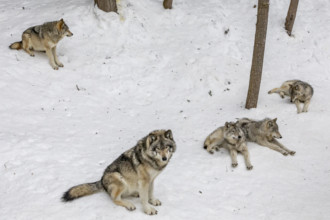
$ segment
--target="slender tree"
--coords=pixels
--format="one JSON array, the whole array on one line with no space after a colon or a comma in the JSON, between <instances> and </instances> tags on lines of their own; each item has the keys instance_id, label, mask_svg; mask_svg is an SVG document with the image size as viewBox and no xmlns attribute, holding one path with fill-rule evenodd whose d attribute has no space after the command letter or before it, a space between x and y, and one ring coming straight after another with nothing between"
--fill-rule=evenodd
<instances>
[{"instance_id":1,"label":"slender tree","mask_svg":"<svg viewBox=\"0 0 330 220\"><path fill-rule=\"evenodd\" d=\"M167 9L172 9L172 4L173 0L164 0L163 3L164 8Z\"/></svg>"},{"instance_id":2,"label":"slender tree","mask_svg":"<svg viewBox=\"0 0 330 220\"><path fill-rule=\"evenodd\" d=\"M257 107L258 98L259 94L261 80L263 64L265 46L267 30L268 19L269 5L269 0L258 0L258 5L257 20L255 38L253 54L249 85L248 93L246 101L246 108L248 109Z\"/></svg>"},{"instance_id":3,"label":"slender tree","mask_svg":"<svg viewBox=\"0 0 330 220\"><path fill-rule=\"evenodd\" d=\"M106 12L117 12L118 9L117 8L116 0L94 0L95 4L99 7L98 8Z\"/></svg>"},{"instance_id":4,"label":"slender tree","mask_svg":"<svg viewBox=\"0 0 330 220\"><path fill-rule=\"evenodd\" d=\"M299 0L291 0L287 15L285 24L285 28L289 36L291 36L294 23L296 16L297 9L298 7Z\"/></svg>"}]
</instances>

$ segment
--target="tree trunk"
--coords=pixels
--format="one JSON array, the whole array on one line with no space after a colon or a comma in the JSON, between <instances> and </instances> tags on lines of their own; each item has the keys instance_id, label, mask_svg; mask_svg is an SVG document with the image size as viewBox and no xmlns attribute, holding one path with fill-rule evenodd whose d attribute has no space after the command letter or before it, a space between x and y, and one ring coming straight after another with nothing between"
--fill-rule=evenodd
<instances>
[{"instance_id":1,"label":"tree trunk","mask_svg":"<svg viewBox=\"0 0 330 220\"><path fill-rule=\"evenodd\" d=\"M261 80L263 64L265 46L267 30L268 17L269 7L269 0L258 0L258 9L256 29L254 47L253 53L252 64L250 75L249 87L246 102L245 108L249 109L252 108L256 108L257 106Z\"/></svg>"},{"instance_id":2,"label":"tree trunk","mask_svg":"<svg viewBox=\"0 0 330 220\"><path fill-rule=\"evenodd\" d=\"M117 14L117 9L116 0L94 0L95 4L97 4L98 8L106 12L116 12Z\"/></svg>"},{"instance_id":3,"label":"tree trunk","mask_svg":"<svg viewBox=\"0 0 330 220\"><path fill-rule=\"evenodd\" d=\"M164 8L167 9L172 9L172 4L173 0L164 0L163 3Z\"/></svg>"},{"instance_id":4,"label":"tree trunk","mask_svg":"<svg viewBox=\"0 0 330 220\"><path fill-rule=\"evenodd\" d=\"M299 1L300 0L291 0L286 19L285 25L285 29L286 29L289 36L291 36L292 30L294 23L296 15L298 5Z\"/></svg>"}]
</instances>

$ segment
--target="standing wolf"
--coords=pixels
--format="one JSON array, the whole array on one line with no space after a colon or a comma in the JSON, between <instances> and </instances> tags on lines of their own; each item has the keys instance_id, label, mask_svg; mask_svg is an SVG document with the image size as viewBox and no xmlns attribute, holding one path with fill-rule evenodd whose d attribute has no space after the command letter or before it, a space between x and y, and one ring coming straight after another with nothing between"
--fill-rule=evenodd
<instances>
[{"instance_id":1,"label":"standing wolf","mask_svg":"<svg viewBox=\"0 0 330 220\"><path fill-rule=\"evenodd\" d=\"M232 166L235 167L238 165L237 160L237 152L241 152L244 157L246 166L248 170L251 170L253 167L250 161L249 153L247 148L246 141L243 130L235 123L231 122L226 122L224 126L218 128L209 135L206 139L204 143L204 147L208 152L213 154L213 149L226 148L230 153L231 158L232 162Z\"/></svg>"},{"instance_id":2,"label":"standing wolf","mask_svg":"<svg viewBox=\"0 0 330 220\"><path fill-rule=\"evenodd\" d=\"M92 183L88 183L75 186L69 189L62 197L63 201L70 201L77 198L91 194L103 189L110 195L115 204L122 206L130 210L135 210L135 206L130 202L123 199L123 197L132 196L139 196L145 213L151 215L157 214L157 210L148 204L156 206L162 205L160 201L154 197L153 190L154 180L167 165L176 149L176 145L172 135L171 130L155 130L138 142L136 146L126 151L107 167L100 181Z\"/></svg>"},{"instance_id":3,"label":"standing wolf","mask_svg":"<svg viewBox=\"0 0 330 220\"><path fill-rule=\"evenodd\" d=\"M68 27L65 23L63 19L58 21L48 22L41 25L31 27L24 31L22 35L22 41L13 43L9 47L12 49L24 49L30 56L34 56L34 54L31 50L37 51L41 51L46 52L50 62L50 65L54 68L52 69L58 70L59 67L63 67L63 65L58 59L56 52L56 47L58 42L65 36L69 37L73 35L70 31Z\"/></svg>"},{"instance_id":4,"label":"standing wolf","mask_svg":"<svg viewBox=\"0 0 330 220\"><path fill-rule=\"evenodd\" d=\"M262 120L258 121L246 118L242 118L237 121L239 127L241 127L244 133L247 140L247 141L254 142L262 146L265 146L271 149L279 152L286 156L289 154L294 156L295 152L296 151L291 151L291 150L287 148L275 139L282 138L281 134L279 133L279 129L277 123L276 124L277 118L273 119L266 118Z\"/></svg>"},{"instance_id":5,"label":"standing wolf","mask_svg":"<svg viewBox=\"0 0 330 220\"><path fill-rule=\"evenodd\" d=\"M314 92L312 86L305 82L298 80L288 80L283 83L280 88L275 88L269 91L268 94L277 93L283 98L288 95L291 99L290 100L296 104L297 110L298 113L305 112L309 111L308 110L309 105ZM300 102L304 103L304 107L301 111Z\"/></svg>"}]
</instances>

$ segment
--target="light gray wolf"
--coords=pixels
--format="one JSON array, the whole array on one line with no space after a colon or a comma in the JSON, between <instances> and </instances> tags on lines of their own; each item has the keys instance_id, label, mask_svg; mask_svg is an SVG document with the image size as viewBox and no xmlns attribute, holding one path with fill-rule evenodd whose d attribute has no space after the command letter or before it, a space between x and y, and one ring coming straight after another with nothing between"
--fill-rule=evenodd
<instances>
[{"instance_id":1,"label":"light gray wolf","mask_svg":"<svg viewBox=\"0 0 330 220\"><path fill-rule=\"evenodd\" d=\"M291 102L294 102L297 108L297 112L299 113L303 112L307 112L308 110L309 105L314 92L312 86L305 82L298 80L288 80L283 83L280 88L275 88L269 91L268 93L270 94L275 93L279 93L279 94L283 99L285 96L289 96ZM300 102L304 103L303 109L301 111Z\"/></svg>"},{"instance_id":2,"label":"light gray wolf","mask_svg":"<svg viewBox=\"0 0 330 220\"><path fill-rule=\"evenodd\" d=\"M125 152L106 168L102 177L99 181L92 183L87 183L75 186L66 191L61 199L64 201L69 201L88 195L92 194L103 189L110 195L115 204L122 206L130 210L136 210L135 206L130 201L123 199L123 197L134 196L139 196L145 213L151 215L157 214L157 210L150 205L158 206L162 203L154 197L153 192L155 179L167 165L176 149L176 144L173 138L171 130L155 130L150 133L139 141L134 147Z\"/></svg>"},{"instance_id":3,"label":"light gray wolf","mask_svg":"<svg viewBox=\"0 0 330 220\"><path fill-rule=\"evenodd\" d=\"M59 60L56 54L56 47L59 41L65 36L71 37L73 34L65 23L63 19L59 20L60 21L47 22L41 25L34 26L29 28L23 32L22 37L22 41L13 43L8 47L15 50L24 49L30 56L34 56L33 51L39 51L46 52L50 62L50 65L54 68L52 69L58 70L59 67L63 67L63 64Z\"/></svg>"},{"instance_id":4,"label":"light gray wolf","mask_svg":"<svg viewBox=\"0 0 330 220\"><path fill-rule=\"evenodd\" d=\"M281 153L286 156L289 155L287 154L293 155L297 152L291 150L287 148L282 144L278 141L276 139L282 138L282 135L280 134L278 126L276 122L278 118L272 119L266 118L262 120L258 121L246 118L242 118L237 121L239 127L241 127L245 135L247 141L252 142L254 142L262 146L264 146Z\"/></svg>"},{"instance_id":5,"label":"light gray wolf","mask_svg":"<svg viewBox=\"0 0 330 220\"><path fill-rule=\"evenodd\" d=\"M253 167L251 163L244 133L242 129L236 123L230 122L226 122L224 126L218 128L209 135L206 139L204 143L204 149L208 150L208 152L213 153L213 149L226 148L230 153L231 158L232 162L232 166L235 167L238 165L237 158L237 152L241 152L244 157L246 166L248 170L251 170Z\"/></svg>"}]
</instances>

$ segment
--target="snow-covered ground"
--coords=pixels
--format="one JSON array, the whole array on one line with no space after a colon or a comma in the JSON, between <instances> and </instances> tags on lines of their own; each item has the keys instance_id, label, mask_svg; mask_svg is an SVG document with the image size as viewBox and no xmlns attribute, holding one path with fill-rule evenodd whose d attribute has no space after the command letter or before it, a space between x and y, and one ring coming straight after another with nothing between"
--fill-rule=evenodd
<instances>
[{"instance_id":1,"label":"snow-covered ground","mask_svg":"<svg viewBox=\"0 0 330 220\"><path fill-rule=\"evenodd\" d=\"M93 0L1 0L0 5L1 42L0 53L0 176L0 219L228 219L319 219L328 219L330 212L330 148L329 141L330 105L329 100L330 84L330 2L326 0L300 2L293 33L295 37L288 37L283 28L289 0L271 1L264 66L258 108L250 110L244 108L251 64L257 9L253 7L258 1L233 0L173 0L173 10L163 10L161 0L118 0L119 14L104 13L93 7ZM99 193L67 204L60 201L63 192L73 185L99 180L106 166L127 149L133 147L139 139L155 129L172 129L177 145L177 151L168 166L155 182L155 194L164 204L157 208L158 216L150 217L144 215L139 199L132 199L138 209L132 213L114 204L106 193ZM230 167L230 156L225 149L211 156L201 148L205 137L216 128L239 117L248 117L259 119L266 117L277 118L283 138L281 142L298 153L294 156L283 156L276 152L252 143L248 144L254 169L250 171L246 170L242 155L238 156L239 167L235 168ZM23 51L8 50L10 43L20 40L21 34L28 27L63 18L75 36L61 40L58 46L59 58L65 66L56 72L50 66L45 53L38 53L32 58ZM290 79L299 79L309 82L314 88L315 93L308 114L298 114L294 105L276 95L268 95L267 91Z\"/></svg>"}]
</instances>

